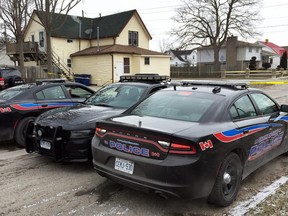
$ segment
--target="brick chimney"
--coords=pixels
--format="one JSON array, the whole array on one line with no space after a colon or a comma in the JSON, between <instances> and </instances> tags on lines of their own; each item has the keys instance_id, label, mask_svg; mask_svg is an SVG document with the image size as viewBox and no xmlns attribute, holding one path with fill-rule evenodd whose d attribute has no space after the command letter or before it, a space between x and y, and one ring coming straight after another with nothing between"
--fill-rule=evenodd
<instances>
[{"instance_id":1,"label":"brick chimney","mask_svg":"<svg viewBox=\"0 0 288 216\"><path fill-rule=\"evenodd\" d=\"M237 70L237 45L238 37L236 36L230 36L232 37L227 37L226 46L226 66L228 70Z\"/></svg>"}]
</instances>

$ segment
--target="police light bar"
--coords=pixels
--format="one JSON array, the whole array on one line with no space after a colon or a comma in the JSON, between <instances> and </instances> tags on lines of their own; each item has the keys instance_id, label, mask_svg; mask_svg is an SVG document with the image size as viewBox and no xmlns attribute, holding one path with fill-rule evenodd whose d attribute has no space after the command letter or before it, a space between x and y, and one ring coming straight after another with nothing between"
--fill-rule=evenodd
<instances>
[{"instance_id":1,"label":"police light bar","mask_svg":"<svg viewBox=\"0 0 288 216\"><path fill-rule=\"evenodd\" d=\"M228 87L238 89L247 89L249 85L249 83L245 82L234 82L220 81L216 81L198 80L184 80L180 82L182 86L200 85L218 86Z\"/></svg>"},{"instance_id":2,"label":"police light bar","mask_svg":"<svg viewBox=\"0 0 288 216\"><path fill-rule=\"evenodd\" d=\"M134 75L124 75L120 76L120 82L137 81L156 81L160 82L163 81L167 81L171 78L168 76L156 74L136 74Z\"/></svg>"}]
</instances>

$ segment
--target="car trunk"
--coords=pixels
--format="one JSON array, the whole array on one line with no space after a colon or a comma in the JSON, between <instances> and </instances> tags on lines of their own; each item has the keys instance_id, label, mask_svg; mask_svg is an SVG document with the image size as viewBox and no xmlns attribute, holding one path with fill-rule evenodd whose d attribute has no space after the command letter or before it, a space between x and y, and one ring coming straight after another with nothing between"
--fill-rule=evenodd
<instances>
[{"instance_id":1,"label":"car trunk","mask_svg":"<svg viewBox=\"0 0 288 216\"><path fill-rule=\"evenodd\" d=\"M177 137L177 133L198 124L189 122L151 117L125 116L126 117L114 118L113 123L118 123L111 125L109 121L97 123L96 134L100 140L101 145L106 147L112 149L126 153L148 158L163 160L169 153L190 155L196 153L195 145L190 140L182 139L181 137ZM125 124L121 122L126 122Z\"/></svg>"}]
</instances>

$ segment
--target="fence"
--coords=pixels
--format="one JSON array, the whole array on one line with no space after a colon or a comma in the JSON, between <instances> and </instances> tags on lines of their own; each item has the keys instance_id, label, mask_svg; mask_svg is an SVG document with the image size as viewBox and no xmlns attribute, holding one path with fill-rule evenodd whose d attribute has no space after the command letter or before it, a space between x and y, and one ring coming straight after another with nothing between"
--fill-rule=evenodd
<instances>
[{"instance_id":1,"label":"fence","mask_svg":"<svg viewBox=\"0 0 288 216\"><path fill-rule=\"evenodd\" d=\"M221 78L248 78L246 79L253 78L275 78L288 76L288 72L287 71L282 69L279 70L273 69L269 70L254 70L236 71L222 71L221 76Z\"/></svg>"},{"instance_id":2,"label":"fence","mask_svg":"<svg viewBox=\"0 0 288 216\"><path fill-rule=\"evenodd\" d=\"M262 79L269 78L288 77L288 71L282 69L278 70L274 69L266 70L255 70L233 71L229 71L225 70L219 71L214 71L214 70L213 66L205 65L207 66L187 67L171 67L170 72L171 78L222 78L243 79L249 79L253 78Z\"/></svg>"}]
</instances>

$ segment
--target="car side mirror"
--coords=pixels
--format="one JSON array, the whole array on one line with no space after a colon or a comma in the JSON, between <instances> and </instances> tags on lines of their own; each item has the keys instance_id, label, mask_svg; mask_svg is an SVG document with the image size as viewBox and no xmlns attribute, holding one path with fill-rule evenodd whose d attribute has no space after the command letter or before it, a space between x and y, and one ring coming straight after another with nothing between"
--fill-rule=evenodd
<instances>
[{"instance_id":1,"label":"car side mirror","mask_svg":"<svg viewBox=\"0 0 288 216\"><path fill-rule=\"evenodd\" d=\"M288 112L288 105L281 105L280 110L284 112Z\"/></svg>"}]
</instances>

